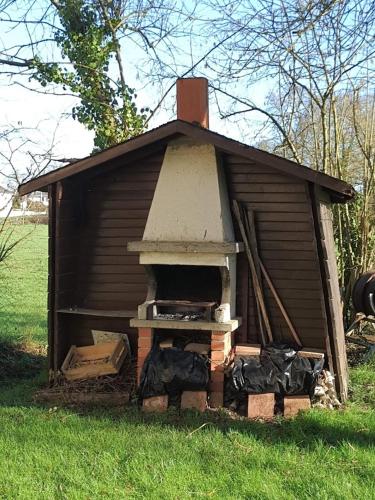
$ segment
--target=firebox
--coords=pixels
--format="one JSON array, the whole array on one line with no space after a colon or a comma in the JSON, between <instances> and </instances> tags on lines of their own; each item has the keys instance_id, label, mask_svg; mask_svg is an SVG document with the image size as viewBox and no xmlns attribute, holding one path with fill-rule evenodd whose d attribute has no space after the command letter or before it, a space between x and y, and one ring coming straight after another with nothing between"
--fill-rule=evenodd
<instances>
[{"instance_id":1,"label":"firebox","mask_svg":"<svg viewBox=\"0 0 375 500\"><path fill-rule=\"evenodd\" d=\"M145 303L140 305L138 319L149 319L149 307L156 300L203 302L216 303L217 307L211 319L221 323L235 319L236 279L236 254L242 250L242 244L235 241L232 221L223 168L217 158L213 145L198 143L185 138L172 141L167 148L146 225L142 241L128 243L128 250L140 252L140 263L145 265L149 277L148 292Z\"/></svg>"}]
</instances>

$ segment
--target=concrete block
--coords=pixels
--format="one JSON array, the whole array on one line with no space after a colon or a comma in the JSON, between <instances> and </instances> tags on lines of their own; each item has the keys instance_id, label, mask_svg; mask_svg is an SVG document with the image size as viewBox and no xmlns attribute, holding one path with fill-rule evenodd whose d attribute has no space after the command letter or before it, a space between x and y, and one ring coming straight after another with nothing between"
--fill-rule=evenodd
<instances>
[{"instance_id":1,"label":"concrete block","mask_svg":"<svg viewBox=\"0 0 375 500\"><path fill-rule=\"evenodd\" d=\"M152 412L159 413L167 411L168 405L168 396L166 395L162 395L164 396L159 396L147 398L143 399L143 411L148 412Z\"/></svg>"},{"instance_id":2,"label":"concrete block","mask_svg":"<svg viewBox=\"0 0 375 500\"><path fill-rule=\"evenodd\" d=\"M275 393L266 393L264 394L257 394L248 396L248 410L247 414L248 418L254 418L271 419L274 417L275 397Z\"/></svg>"},{"instance_id":3,"label":"concrete block","mask_svg":"<svg viewBox=\"0 0 375 500\"><path fill-rule=\"evenodd\" d=\"M308 395L301 395L297 396L288 396L284 397L284 417L292 417L297 415L301 411L310 409L311 405L310 399Z\"/></svg>"},{"instance_id":4,"label":"concrete block","mask_svg":"<svg viewBox=\"0 0 375 500\"><path fill-rule=\"evenodd\" d=\"M205 412L207 405L207 391L183 391L181 399L181 409L195 409L201 412Z\"/></svg>"}]
</instances>

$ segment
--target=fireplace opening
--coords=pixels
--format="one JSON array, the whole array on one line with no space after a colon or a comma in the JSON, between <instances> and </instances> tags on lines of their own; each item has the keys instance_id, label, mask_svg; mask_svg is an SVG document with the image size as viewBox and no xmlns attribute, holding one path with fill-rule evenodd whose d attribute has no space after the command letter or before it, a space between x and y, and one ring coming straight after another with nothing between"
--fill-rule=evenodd
<instances>
[{"instance_id":1,"label":"fireplace opening","mask_svg":"<svg viewBox=\"0 0 375 500\"><path fill-rule=\"evenodd\" d=\"M220 303L222 296L222 275L219 268L212 266L166 265L153 265L148 268L153 290L152 297L152 308L148 310L147 316L153 319L164 319L190 321L204 320L211 321L213 318L215 309Z\"/></svg>"},{"instance_id":2,"label":"fireplace opening","mask_svg":"<svg viewBox=\"0 0 375 500\"><path fill-rule=\"evenodd\" d=\"M222 293L222 280L219 267L213 266L166 265L153 265L152 267L156 283L156 300L186 301L197 302L213 302L220 304Z\"/></svg>"}]
</instances>

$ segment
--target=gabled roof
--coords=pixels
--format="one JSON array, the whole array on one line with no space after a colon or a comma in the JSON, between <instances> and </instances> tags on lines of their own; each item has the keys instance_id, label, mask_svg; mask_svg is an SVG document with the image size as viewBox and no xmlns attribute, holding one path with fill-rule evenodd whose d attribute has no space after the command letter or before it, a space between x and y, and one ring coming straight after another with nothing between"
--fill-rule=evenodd
<instances>
[{"instance_id":1,"label":"gabled roof","mask_svg":"<svg viewBox=\"0 0 375 500\"><path fill-rule=\"evenodd\" d=\"M141 149L146 146L178 136L185 136L203 142L213 144L218 150L244 157L250 160L273 168L287 175L293 176L319 185L329 191L332 201L339 202L345 202L353 198L355 192L352 186L341 180L300 165L294 162L259 149L252 147L191 123L180 120L175 120L120 144L107 149L92 156L87 157L33 179L19 186L19 194L24 195L37 190L44 190L49 185L75 175L102 164Z\"/></svg>"}]
</instances>

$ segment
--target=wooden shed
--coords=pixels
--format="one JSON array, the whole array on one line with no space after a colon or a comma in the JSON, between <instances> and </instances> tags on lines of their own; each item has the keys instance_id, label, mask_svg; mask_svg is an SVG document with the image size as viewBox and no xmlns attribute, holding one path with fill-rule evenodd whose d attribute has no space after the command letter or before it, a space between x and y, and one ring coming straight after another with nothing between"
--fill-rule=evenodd
<instances>
[{"instance_id":1,"label":"wooden shed","mask_svg":"<svg viewBox=\"0 0 375 500\"><path fill-rule=\"evenodd\" d=\"M49 368L52 375L58 372L71 345L84 346L92 343L92 329L127 333L141 365L142 348L137 339L156 328L164 329L164 325L150 320L144 306L155 298L158 288L161 299L211 300L231 304L225 327L211 323L202 330L234 331L234 343L259 343L259 327L246 254L241 249L242 238L228 208L235 199L253 211L256 223L259 254L304 346L325 350L342 399L347 396L347 367L342 316L333 238L331 203L346 203L354 196L353 188L342 181L285 159L228 138L208 130L207 83L205 79L178 80L178 119L103 151L31 180L18 188L21 196L37 190L49 192L49 258L48 315ZM269 288L263 285L272 330L276 339L290 341L289 330ZM176 283L187 283L186 289L170 292Z\"/></svg>"}]
</instances>

